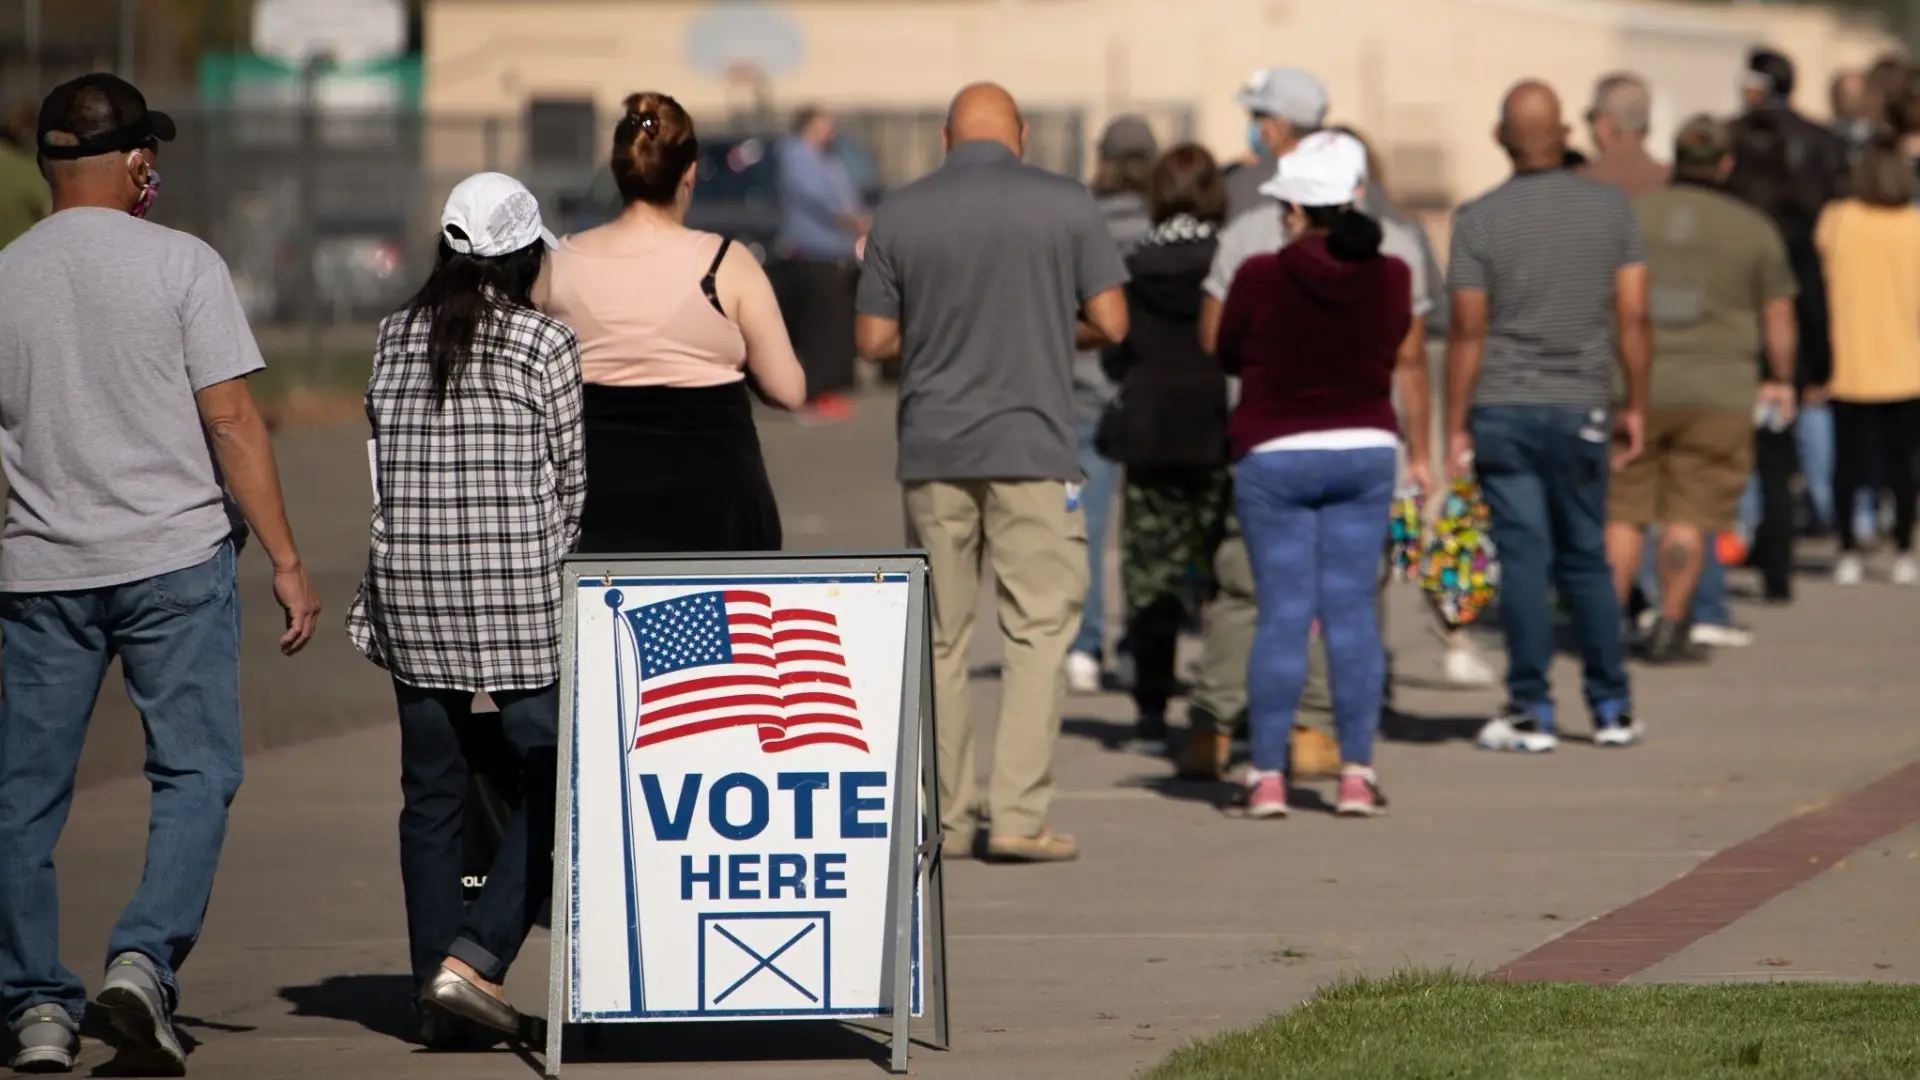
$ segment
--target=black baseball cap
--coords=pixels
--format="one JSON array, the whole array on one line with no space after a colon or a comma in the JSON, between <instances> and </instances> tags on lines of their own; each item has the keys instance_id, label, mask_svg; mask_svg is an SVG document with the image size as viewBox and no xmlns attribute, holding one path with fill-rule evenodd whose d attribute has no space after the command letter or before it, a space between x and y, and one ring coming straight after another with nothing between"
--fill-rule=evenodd
<instances>
[{"instance_id":1,"label":"black baseball cap","mask_svg":"<svg viewBox=\"0 0 1920 1080\"><path fill-rule=\"evenodd\" d=\"M132 84L112 74L96 73L79 77L54 88L42 102L38 120L38 151L43 157L55 160L71 160L154 147L161 141L172 141L178 133L174 120L166 114L148 109L144 96Z\"/></svg>"}]
</instances>

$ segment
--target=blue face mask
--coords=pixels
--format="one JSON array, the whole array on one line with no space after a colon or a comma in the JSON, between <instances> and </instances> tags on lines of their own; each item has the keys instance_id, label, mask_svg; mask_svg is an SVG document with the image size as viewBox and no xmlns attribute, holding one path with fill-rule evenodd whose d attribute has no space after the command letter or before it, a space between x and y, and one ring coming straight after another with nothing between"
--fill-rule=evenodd
<instances>
[{"instance_id":1,"label":"blue face mask","mask_svg":"<svg viewBox=\"0 0 1920 1080\"><path fill-rule=\"evenodd\" d=\"M1256 158L1265 158L1269 152L1264 139L1261 121L1253 118L1249 123L1247 135L1249 148Z\"/></svg>"}]
</instances>

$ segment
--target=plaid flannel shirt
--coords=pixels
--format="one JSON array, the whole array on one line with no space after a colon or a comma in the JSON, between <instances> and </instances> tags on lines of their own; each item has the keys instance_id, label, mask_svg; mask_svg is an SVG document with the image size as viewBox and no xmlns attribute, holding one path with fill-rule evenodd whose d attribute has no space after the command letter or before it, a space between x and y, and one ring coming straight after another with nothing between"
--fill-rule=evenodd
<instances>
[{"instance_id":1,"label":"plaid flannel shirt","mask_svg":"<svg viewBox=\"0 0 1920 1080\"><path fill-rule=\"evenodd\" d=\"M441 404L435 402L428 350L429 317L390 316L381 327L365 406L375 437L376 487L367 571L347 617L348 631L361 652L410 686L479 692L539 688L558 682L562 597L561 562L577 541L586 483L583 443L581 366L577 338L567 325L530 310L515 308L481 326L470 359Z\"/></svg>"}]
</instances>

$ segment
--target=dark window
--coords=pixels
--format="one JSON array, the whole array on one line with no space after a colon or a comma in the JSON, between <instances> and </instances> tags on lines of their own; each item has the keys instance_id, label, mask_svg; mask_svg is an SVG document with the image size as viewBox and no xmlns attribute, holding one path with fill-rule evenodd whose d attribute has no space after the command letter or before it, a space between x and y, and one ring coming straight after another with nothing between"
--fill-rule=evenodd
<instances>
[{"instance_id":1,"label":"dark window","mask_svg":"<svg viewBox=\"0 0 1920 1080\"><path fill-rule=\"evenodd\" d=\"M596 156L597 138L597 113L592 99L535 99L528 106L528 163L537 168L547 166L576 166L592 162Z\"/></svg>"}]
</instances>

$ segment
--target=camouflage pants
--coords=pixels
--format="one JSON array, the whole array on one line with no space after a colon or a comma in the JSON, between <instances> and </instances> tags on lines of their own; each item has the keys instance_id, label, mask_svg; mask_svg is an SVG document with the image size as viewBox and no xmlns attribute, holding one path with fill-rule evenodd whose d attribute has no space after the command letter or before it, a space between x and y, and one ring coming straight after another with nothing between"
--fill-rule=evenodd
<instances>
[{"instance_id":1,"label":"camouflage pants","mask_svg":"<svg viewBox=\"0 0 1920 1080\"><path fill-rule=\"evenodd\" d=\"M1229 477L1223 468L1132 468L1127 471L1123 497L1122 581L1128 609L1128 636L1136 667L1135 700L1142 715L1162 715L1175 688L1175 651L1180 631L1212 587L1213 556L1223 533Z\"/></svg>"}]
</instances>

